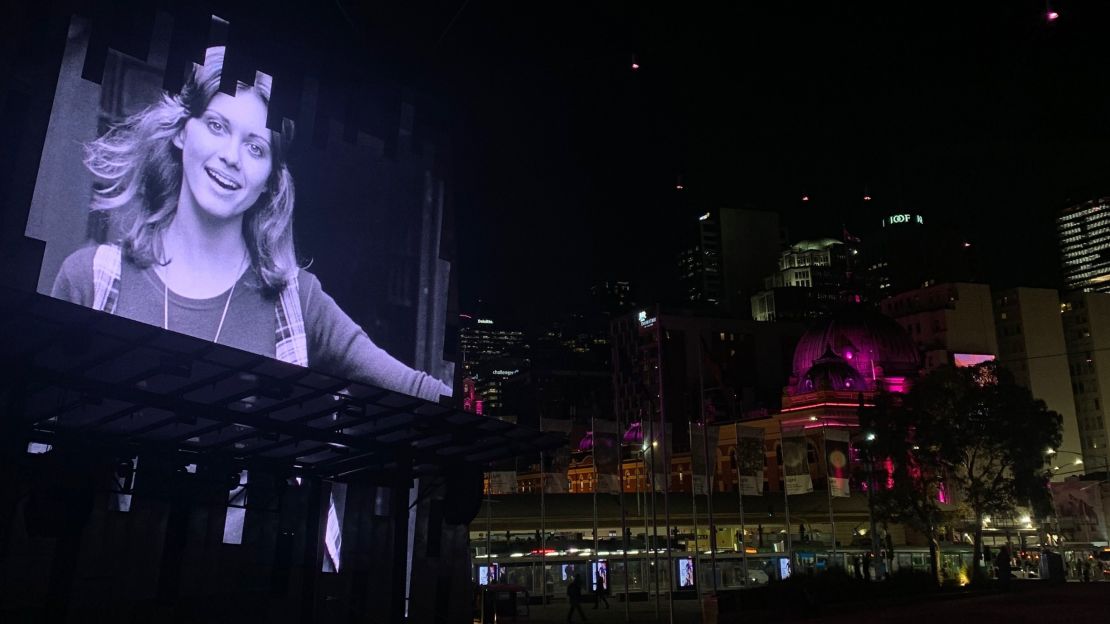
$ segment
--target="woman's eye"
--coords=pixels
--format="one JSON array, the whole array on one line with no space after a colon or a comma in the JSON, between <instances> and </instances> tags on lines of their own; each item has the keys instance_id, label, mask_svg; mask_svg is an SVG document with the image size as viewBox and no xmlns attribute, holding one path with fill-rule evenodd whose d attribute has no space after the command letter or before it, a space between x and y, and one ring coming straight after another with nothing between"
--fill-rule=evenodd
<instances>
[{"instance_id":1,"label":"woman's eye","mask_svg":"<svg viewBox=\"0 0 1110 624\"><path fill-rule=\"evenodd\" d=\"M257 144L252 143L248 143L247 148L248 152L254 157L259 158L264 156L265 152L263 148Z\"/></svg>"},{"instance_id":2,"label":"woman's eye","mask_svg":"<svg viewBox=\"0 0 1110 624\"><path fill-rule=\"evenodd\" d=\"M207 124L210 130L216 133L222 133L225 128L223 124L219 121L214 119L210 119Z\"/></svg>"}]
</instances>

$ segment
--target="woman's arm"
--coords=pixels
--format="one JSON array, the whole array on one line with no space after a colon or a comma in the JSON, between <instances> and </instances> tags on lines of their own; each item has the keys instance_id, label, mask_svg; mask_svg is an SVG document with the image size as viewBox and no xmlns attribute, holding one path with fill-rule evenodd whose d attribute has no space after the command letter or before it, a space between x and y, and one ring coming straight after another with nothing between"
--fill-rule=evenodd
<instances>
[{"instance_id":1,"label":"woman's arm","mask_svg":"<svg viewBox=\"0 0 1110 624\"><path fill-rule=\"evenodd\" d=\"M414 370L396 359L375 344L359 326L323 291L317 278L309 273L302 271L299 279L308 345L310 366L332 374L436 402L441 395L451 395L450 387L424 372Z\"/></svg>"}]
</instances>

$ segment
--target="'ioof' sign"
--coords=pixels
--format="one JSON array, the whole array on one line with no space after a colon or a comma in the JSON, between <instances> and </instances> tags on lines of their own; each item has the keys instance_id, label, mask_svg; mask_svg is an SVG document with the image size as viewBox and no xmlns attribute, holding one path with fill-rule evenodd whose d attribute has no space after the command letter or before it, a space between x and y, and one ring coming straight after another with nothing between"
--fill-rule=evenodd
<instances>
[{"instance_id":1,"label":"'ioof' sign","mask_svg":"<svg viewBox=\"0 0 1110 624\"><path fill-rule=\"evenodd\" d=\"M910 214L896 214L886 217L883 221L883 226L892 225L914 223L921 225L924 223L923 216Z\"/></svg>"}]
</instances>

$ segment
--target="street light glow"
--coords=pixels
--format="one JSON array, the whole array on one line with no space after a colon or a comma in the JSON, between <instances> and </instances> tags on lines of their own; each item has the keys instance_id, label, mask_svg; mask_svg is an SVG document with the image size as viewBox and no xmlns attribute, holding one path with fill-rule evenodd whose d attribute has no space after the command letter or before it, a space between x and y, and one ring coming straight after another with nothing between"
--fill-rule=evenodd
<instances>
[{"instance_id":1,"label":"street light glow","mask_svg":"<svg viewBox=\"0 0 1110 624\"><path fill-rule=\"evenodd\" d=\"M866 434L865 439L868 441L874 441L876 438L876 434L872 432L870 432Z\"/></svg>"}]
</instances>

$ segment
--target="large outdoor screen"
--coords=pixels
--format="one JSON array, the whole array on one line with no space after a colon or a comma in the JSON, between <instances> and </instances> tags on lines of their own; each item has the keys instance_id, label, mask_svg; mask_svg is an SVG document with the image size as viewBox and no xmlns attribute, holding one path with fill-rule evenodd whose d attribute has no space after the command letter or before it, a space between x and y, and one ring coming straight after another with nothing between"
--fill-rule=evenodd
<instances>
[{"instance_id":1,"label":"large outdoor screen","mask_svg":"<svg viewBox=\"0 0 1110 624\"><path fill-rule=\"evenodd\" d=\"M45 244L37 290L64 300L173 331L428 400L451 394L453 364L443 356L450 264L441 252L447 186L433 148L413 137L414 109L401 99L372 134L329 104L330 82L303 72L282 83L284 61L268 59L232 34L241 26L214 16L199 41L170 16L159 15L144 54L108 49L102 63L86 62L96 38L89 23L76 16L70 22L25 234ZM344 83L356 94L368 89ZM365 101L359 115L375 108Z\"/></svg>"}]
</instances>

